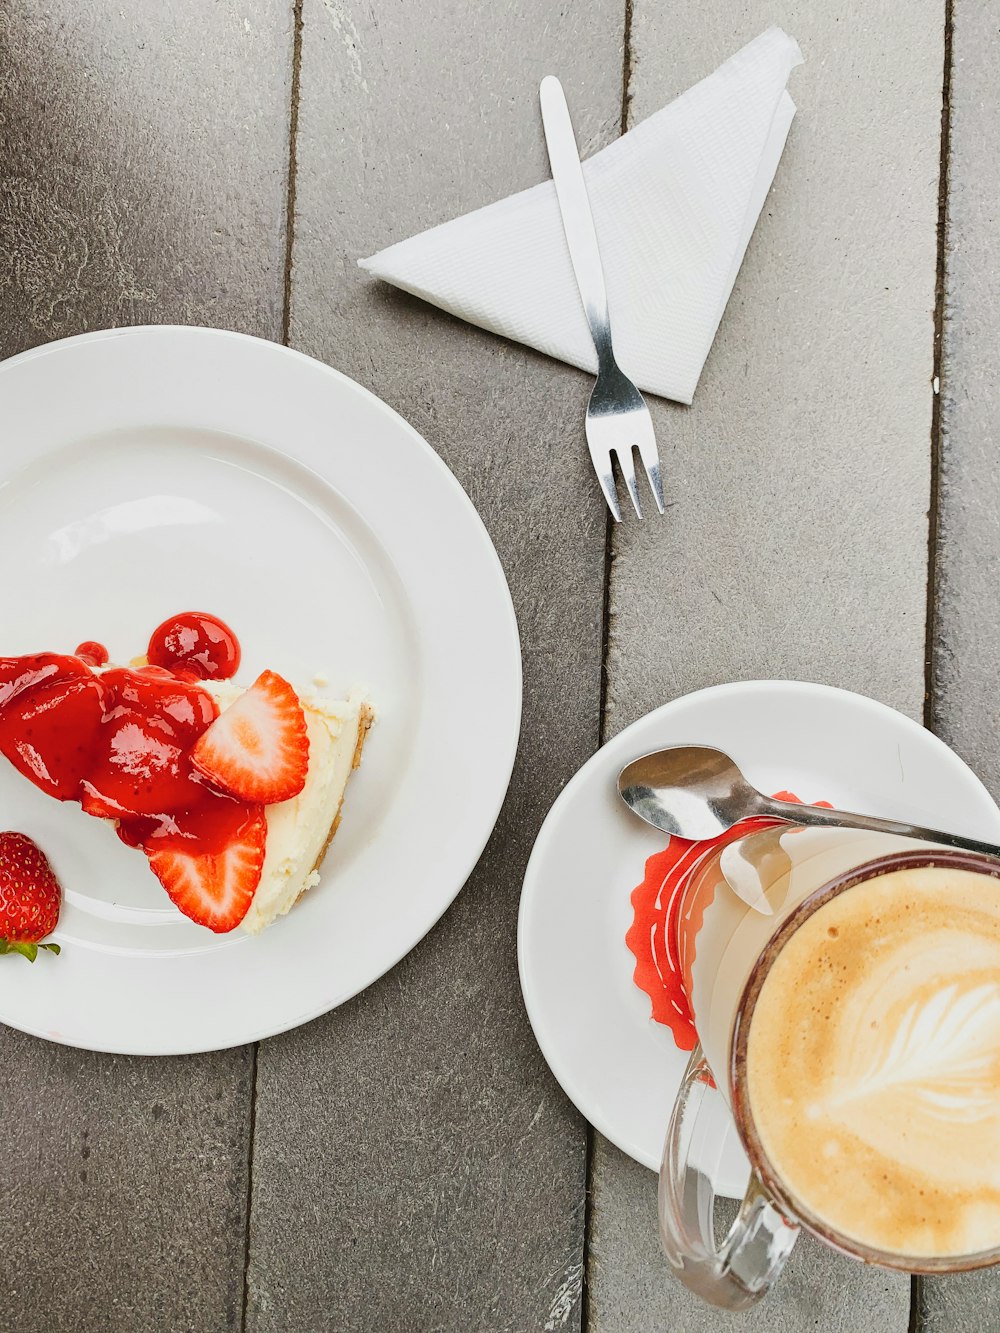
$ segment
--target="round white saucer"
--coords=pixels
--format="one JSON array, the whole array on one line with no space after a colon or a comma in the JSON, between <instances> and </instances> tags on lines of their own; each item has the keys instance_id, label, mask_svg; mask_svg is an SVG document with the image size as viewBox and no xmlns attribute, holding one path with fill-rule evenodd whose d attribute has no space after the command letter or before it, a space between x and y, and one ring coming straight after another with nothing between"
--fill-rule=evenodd
<instances>
[{"instance_id":1,"label":"round white saucer","mask_svg":"<svg viewBox=\"0 0 1000 1333\"><path fill-rule=\"evenodd\" d=\"M658 1169L663 1134L688 1055L677 1049L669 1029L651 1021L649 999L632 982L634 959L624 941L633 917L629 894L642 881L645 858L665 846L665 837L633 816L616 795L616 776L625 763L650 750L674 744L711 744L731 754L761 791L789 789L806 802L826 800L838 807L905 819L949 831L1000 840L1000 811L978 778L942 741L903 714L858 695L825 686L796 682L760 681L719 686L682 697L652 712L621 732L582 767L556 800L538 836L523 882L518 935L519 967L525 1002L538 1043L561 1086L584 1116L622 1150L651 1169ZM719 1193L740 1196L746 1179L746 1161L719 1099L720 1154L714 1182Z\"/></svg>"}]
</instances>

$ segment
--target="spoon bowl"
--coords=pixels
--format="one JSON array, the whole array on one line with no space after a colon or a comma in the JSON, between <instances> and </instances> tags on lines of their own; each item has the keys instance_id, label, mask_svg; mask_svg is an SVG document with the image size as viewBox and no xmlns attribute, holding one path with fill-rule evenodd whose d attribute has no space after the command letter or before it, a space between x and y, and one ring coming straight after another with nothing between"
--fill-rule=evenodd
<instances>
[{"instance_id":1,"label":"spoon bowl","mask_svg":"<svg viewBox=\"0 0 1000 1333\"><path fill-rule=\"evenodd\" d=\"M687 745L666 748L638 757L622 769L617 782L620 796L635 814L661 831L693 842L715 838L747 818L764 816L807 826L855 828L903 836L973 851L1000 858L1000 846L917 825L855 813L787 802L766 796L751 785L733 759L713 747Z\"/></svg>"},{"instance_id":2,"label":"spoon bowl","mask_svg":"<svg viewBox=\"0 0 1000 1333\"><path fill-rule=\"evenodd\" d=\"M702 746L678 746L646 754L625 766L618 777L618 788L623 800L639 817L670 835L696 841L711 839L725 832L740 820L761 812L757 807L765 800L748 782L734 761L720 750Z\"/></svg>"}]
</instances>

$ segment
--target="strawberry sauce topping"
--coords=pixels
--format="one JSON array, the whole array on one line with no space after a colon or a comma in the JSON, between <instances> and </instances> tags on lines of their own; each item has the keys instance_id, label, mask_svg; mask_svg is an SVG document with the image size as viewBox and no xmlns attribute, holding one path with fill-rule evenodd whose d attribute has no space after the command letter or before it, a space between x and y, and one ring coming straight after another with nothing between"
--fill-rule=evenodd
<instances>
[{"instance_id":1,"label":"strawberry sauce topping","mask_svg":"<svg viewBox=\"0 0 1000 1333\"><path fill-rule=\"evenodd\" d=\"M162 664L138 668L93 669L108 659L104 646L87 641L71 657L48 653L0 659L0 751L37 787L59 800L78 800L87 813L117 820L119 836L128 844L147 850L181 850L193 854L217 854L257 818L260 807L216 790L192 765L190 751L219 714L214 699L198 683L177 676ZM211 625L224 631L204 641L221 645L215 670L225 675L239 658L239 646L231 632L211 617L186 614L166 624ZM175 658L187 675L194 660L206 677L212 674L212 659L193 638L184 643L196 656Z\"/></svg>"},{"instance_id":2,"label":"strawberry sauce topping","mask_svg":"<svg viewBox=\"0 0 1000 1333\"><path fill-rule=\"evenodd\" d=\"M152 633L147 652L149 662L173 672L198 679L228 679L235 675L241 661L241 649L236 635L223 621L206 613L184 612L165 621Z\"/></svg>"},{"instance_id":3,"label":"strawberry sauce topping","mask_svg":"<svg viewBox=\"0 0 1000 1333\"><path fill-rule=\"evenodd\" d=\"M240 662L240 646L231 630L216 617L186 612L160 625L149 642L149 666L100 669L109 657L102 645L87 641L71 656L43 653L0 659L0 753L41 790L62 801L78 800L87 814L116 821L118 834L126 844L143 850L171 900L190 918L217 932L232 930L244 918L260 880L266 847L266 805L289 799L303 789L308 763L308 734L302 706L291 685L268 670L222 714L202 681L232 677Z\"/></svg>"},{"instance_id":4,"label":"strawberry sauce topping","mask_svg":"<svg viewBox=\"0 0 1000 1333\"><path fill-rule=\"evenodd\" d=\"M109 659L108 651L104 645L95 641L86 641L77 646L74 656L79 657L91 666L101 666L106 664Z\"/></svg>"}]
</instances>

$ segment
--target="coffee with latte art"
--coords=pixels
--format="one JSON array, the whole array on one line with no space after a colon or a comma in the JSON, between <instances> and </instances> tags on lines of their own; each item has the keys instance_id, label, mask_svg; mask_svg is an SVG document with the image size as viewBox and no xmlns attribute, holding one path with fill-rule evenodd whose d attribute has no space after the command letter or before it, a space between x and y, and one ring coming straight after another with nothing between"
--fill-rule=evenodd
<instances>
[{"instance_id":1,"label":"coffee with latte art","mask_svg":"<svg viewBox=\"0 0 1000 1333\"><path fill-rule=\"evenodd\" d=\"M947 865L894 870L845 890L811 914L785 943L767 973L750 1018L746 1049L746 1091L754 1129L774 1174L807 1215L842 1237L883 1253L916 1259L974 1255L1000 1247L1000 880Z\"/></svg>"}]
</instances>

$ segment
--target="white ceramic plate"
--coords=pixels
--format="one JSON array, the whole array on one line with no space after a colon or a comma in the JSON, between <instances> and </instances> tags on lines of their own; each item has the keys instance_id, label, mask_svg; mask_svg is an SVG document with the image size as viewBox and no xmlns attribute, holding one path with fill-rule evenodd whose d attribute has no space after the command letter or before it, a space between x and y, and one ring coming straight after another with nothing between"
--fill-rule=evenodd
<instances>
[{"instance_id":1,"label":"white ceramic plate","mask_svg":"<svg viewBox=\"0 0 1000 1333\"><path fill-rule=\"evenodd\" d=\"M110 828L41 794L4 763L0 765L1 825L30 833L49 854L67 898L57 935L63 954L0 968L0 1021L58 1042L117 1052L163 1054L222 1048L277 1033L325 1012L365 988L413 947L446 909L470 873L494 825L511 773L519 728L521 695L520 647L510 595L488 534L454 477L412 428L364 388L310 358L268 342L211 330L163 327L98 333L45 346L0 365L0 565L3 575L0 651L11 654L47 649L71 652L84 639L99 639L120 662L144 651L149 633L169 613L187 609L214 611L235 628L244 648L240 679L249 683L265 665L303 684L325 673L333 698L355 686L367 687L379 714L318 887L260 937L212 935L175 912L140 855L121 845Z\"/></svg>"},{"instance_id":2,"label":"white ceramic plate","mask_svg":"<svg viewBox=\"0 0 1000 1333\"><path fill-rule=\"evenodd\" d=\"M664 836L632 816L615 793L619 770L634 757L669 744L708 744L729 752L761 791L793 790L802 800L905 819L947 831L1000 841L1000 811L976 776L947 746L919 725L890 708L857 695L824 686L792 682L764 681L719 686L676 699L627 728L592 757L564 788L543 824L527 868L521 900L518 941L520 974L526 1005L539 1045L563 1089L586 1118L627 1154L651 1169L658 1170L664 1130L688 1056L677 1049L668 1028L651 1021L649 1000L632 982L634 959L623 941L632 920L630 892L642 880L645 858L664 847ZM718 1193L741 1196L748 1167L721 1098L715 1109L720 1143L714 1178Z\"/></svg>"}]
</instances>

